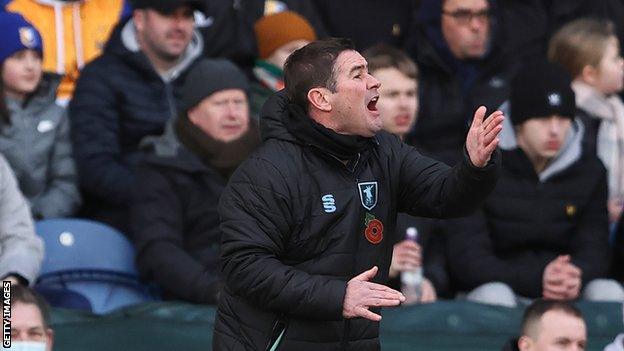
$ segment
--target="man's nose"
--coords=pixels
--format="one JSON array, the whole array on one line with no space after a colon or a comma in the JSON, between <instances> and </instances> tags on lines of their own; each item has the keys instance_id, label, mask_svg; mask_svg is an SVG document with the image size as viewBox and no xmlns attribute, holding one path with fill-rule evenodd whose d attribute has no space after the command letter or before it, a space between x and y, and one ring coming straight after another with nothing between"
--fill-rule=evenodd
<instances>
[{"instance_id":1,"label":"man's nose","mask_svg":"<svg viewBox=\"0 0 624 351\"><path fill-rule=\"evenodd\" d=\"M368 80L368 84L367 88L370 89L374 89L374 88L378 89L381 85L381 84L375 77L370 74L368 74L369 78Z\"/></svg>"}]
</instances>

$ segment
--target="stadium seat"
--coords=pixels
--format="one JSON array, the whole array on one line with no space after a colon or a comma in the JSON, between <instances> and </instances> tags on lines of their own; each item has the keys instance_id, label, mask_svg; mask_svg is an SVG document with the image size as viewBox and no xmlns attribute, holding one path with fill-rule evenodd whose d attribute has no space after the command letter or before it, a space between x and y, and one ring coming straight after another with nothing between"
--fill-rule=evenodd
<instances>
[{"instance_id":1,"label":"stadium seat","mask_svg":"<svg viewBox=\"0 0 624 351\"><path fill-rule=\"evenodd\" d=\"M121 307L156 300L153 292L139 281L139 276L134 263L135 253L134 248L125 236L113 228L98 222L80 219L47 219L36 223L36 233L44 239L46 253L40 276L35 286L39 291L48 292L55 298L50 301L55 307L75 308L76 304L71 303L72 298L79 294L85 297L91 305L91 312L102 314ZM54 305L54 301L65 301L60 305Z\"/></svg>"}]
</instances>

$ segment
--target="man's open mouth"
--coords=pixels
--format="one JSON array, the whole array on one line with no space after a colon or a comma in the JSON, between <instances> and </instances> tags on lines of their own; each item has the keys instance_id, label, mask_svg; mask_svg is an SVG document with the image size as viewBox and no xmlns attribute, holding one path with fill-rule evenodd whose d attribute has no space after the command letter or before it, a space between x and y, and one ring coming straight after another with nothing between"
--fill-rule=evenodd
<instances>
[{"instance_id":1,"label":"man's open mouth","mask_svg":"<svg viewBox=\"0 0 624 351\"><path fill-rule=\"evenodd\" d=\"M376 105L378 101L379 97L378 95L372 98L367 105L367 109L371 111L377 111L377 109Z\"/></svg>"}]
</instances>

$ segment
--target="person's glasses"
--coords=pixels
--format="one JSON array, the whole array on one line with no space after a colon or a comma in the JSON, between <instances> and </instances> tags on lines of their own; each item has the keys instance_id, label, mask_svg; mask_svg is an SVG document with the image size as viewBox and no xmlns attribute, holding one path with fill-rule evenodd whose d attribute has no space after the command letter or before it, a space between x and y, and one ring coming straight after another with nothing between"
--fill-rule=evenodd
<instances>
[{"instance_id":1,"label":"person's glasses","mask_svg":"<svg viewBox=\"0 0 624 351\"><path fill-rule=\"evenodd\" d=\"M466 25L472 22L472 20L476 18L479 22L484 23L488 23L492 15L489 9L482 10L477 12L470 11L470 10L461 9L452 12L446 11L442 11L443 14L452 17L458 24L462 25Z\"/></svg>"}]
</instances>

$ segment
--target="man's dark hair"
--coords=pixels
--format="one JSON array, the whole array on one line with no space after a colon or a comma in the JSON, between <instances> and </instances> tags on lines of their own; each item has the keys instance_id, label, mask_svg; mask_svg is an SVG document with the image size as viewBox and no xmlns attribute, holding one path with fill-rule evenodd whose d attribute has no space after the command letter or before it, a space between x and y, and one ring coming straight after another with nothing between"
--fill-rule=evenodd
<instances>
[{"instance_id":1,"label":"man's dark hair","mask_svg":"<svg viewBox=\"0 0 624 351\"><path fill-rule=\"evenodd\" d=\"M33 290L26 286L20 285L11 285L11 304L13 305L17 303L32 304L36 306L39 310L42 316L44 328L49 328L50 315L48 303L37 293Z\"/></svg>"},{"instance_id":2,"label":"man's dark hair","mask_svg":"<svg viewBox=\"0 0 624 351\"><path fill-rule=\"evenodd\" d=\"M522 335L526 335L535 336L535 328L544 314L550 311L559 311L574 317L581 319L583 319L581 311L572 304L568 302L551 300L537 299L525 310L522 322Z\"/></svg>"},{"instance_id":3,"label":"man's dark hair","mask_svg":"<svg viewBox=\"0 0 624 351\"><path fill-rule=\"evenodd\" d=\"M313 42L296 51L289 56L285 64L284 71L284 81L287 96L291 102L302 107L307 111L308 107L307 93L311 89L317 87L324 87L335 93L336 85L336 73L334 65L337 58L343 51L355 50L355 46L351 40L342 38L330 38Z\"/></svg>"}]
</instances>

